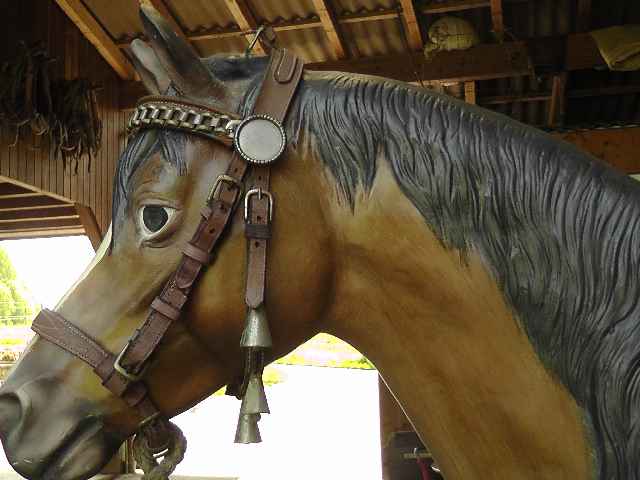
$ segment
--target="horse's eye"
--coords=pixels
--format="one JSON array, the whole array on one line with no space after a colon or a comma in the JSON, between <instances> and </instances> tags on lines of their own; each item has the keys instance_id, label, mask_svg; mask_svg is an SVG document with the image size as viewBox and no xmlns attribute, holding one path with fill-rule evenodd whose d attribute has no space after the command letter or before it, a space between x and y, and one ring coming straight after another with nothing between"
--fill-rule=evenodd
<instances>
[{"instance_id":1,"label":"horse's eye","mask_svg":"<svg viewBox=\"0 0 640 480\"><path fill-rule=\"evenodd\" d=\"M142 220L145 228L151 233L155 233L162 229L169 219L170 217L170 208L156 205L148 205L143 207L142 212Z\"/></svg>"}]
</instances>

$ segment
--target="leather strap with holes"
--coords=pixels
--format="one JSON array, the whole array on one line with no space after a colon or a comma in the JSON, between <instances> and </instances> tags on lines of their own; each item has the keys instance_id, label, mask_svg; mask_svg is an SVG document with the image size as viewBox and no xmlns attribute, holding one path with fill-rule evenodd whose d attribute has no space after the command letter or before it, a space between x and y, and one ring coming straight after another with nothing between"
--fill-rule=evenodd
<instances>
[{"instance_id":1,"label":"leather strap with holes","mask_svg":"<svg viewBox=\"0 0 640 480\"><path fill-rule=\"evenodd\" d=\"M268 241L271 235L271 220L273 216L273 204L272 197L269 191L270 181L270 164L254 166L250 177L247 182L246 204L245 233L248 243L248 252L245 301L248 307L257 308L264 302L266 283L267 253ZM294 55L287 53L284 49L276 52L270 57L270 62L263 85L262 95L257 99L254 110L255 114L267 114L279 122L283 122L302 75L303 69L303 62ZM258 191L252 195L248 192Z\"/></svg>"},{"instance_id":2,"label":"leather strap with holes","mask_svg":"<svg viewBox=\"0 0 640 480\"><path fill-rule=\"evenodd\" d=\"M166 443L167 435L166 421L162 421L159 411L148 395L148 390L141 378L146 364L167 331L172 322L178 319L202 270L211 260L222 234L229 224L241 195L244 178L249 166L235 151L216 149L216 161L228 161L226 173L217 178L201 214L201 220L191 240L183 249L183 255L177 268L165 285L161 293L153 301L146 319L117 357L57 313L49 310L42 310L34 320L32 327L39 335L89 364L102 381L103 385L138 411L145 420L141 425L152 449L161 450ZM268 65L254 109L255 114L266 114L279 121L283 121L302 75L303 63L292 54L283 50L275 50ZM246 301L249 306L263 303L266 278L266 242L270 234L270 206L266 195L250 197L249 214L246 224L246 236L250 238ZM269 166L257 166L255 170L250 188L268 192L269 184ZM164 125L150 123L147 127L168 128ZM122 370L116 369L116 358ZM181 103L175 99L166 102ZM163 101L157 97L156 103Z\"/></svg>"}]
</instances>

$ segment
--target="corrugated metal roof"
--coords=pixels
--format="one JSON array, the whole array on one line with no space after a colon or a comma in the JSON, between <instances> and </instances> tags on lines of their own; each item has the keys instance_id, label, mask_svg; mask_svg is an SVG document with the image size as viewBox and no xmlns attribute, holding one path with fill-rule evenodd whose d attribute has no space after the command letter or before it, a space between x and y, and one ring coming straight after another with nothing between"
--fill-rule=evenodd
<instances>
[{"instance_id":1,"label":"corrugated metal roof","mask_svg":"<svg viewBox=\"0 0 640 480\"><path fill-rule=\"evenodd\" d=\"M568 93L565 123L640 121L640 80L640 73L619 73L590 71L571 71L567 85ZM394 16L400 9L398 0L330 0L348 52L351 57L366 57L399 53L407 51L403 24ZM258 23L285 25L298 22L306 24L306 28L277 30L278 44L291 49L311 63L335 58L335 54L315 11L312 0L246 0ZM203 55L224 52L234 53L243 51L247 44L224 0L163 0L188 36L201 35L193 43ZM577 30L577 0L503 0L507 41L570 34ZM503 100L485 105L527 123L544 127L548 120L552 80L548 75L534 78L524 77L476 82L479 102L501 96ZM141 35L141 27L137 12L137 0L83 0L115 40ZM475 28L484 42L493 42L491 12L486 1L482 7L445 13L424 13L435 7L451 4L450 0L415 0L415 5L424 39L431 24L444 15L453 15L468 20ZM591 28L600 28L619 24L640 23L640 0L592 0ZM464 88L459 84L440 88L455 96L464 97ZM381 20L357 21L359 16L384 13ZM528 101L509 101L509 96L528 95ZM606 88L606 94L588 95L590 90ZM224 34L215 36L215 31Z\"/></svg>"}]
</instances>

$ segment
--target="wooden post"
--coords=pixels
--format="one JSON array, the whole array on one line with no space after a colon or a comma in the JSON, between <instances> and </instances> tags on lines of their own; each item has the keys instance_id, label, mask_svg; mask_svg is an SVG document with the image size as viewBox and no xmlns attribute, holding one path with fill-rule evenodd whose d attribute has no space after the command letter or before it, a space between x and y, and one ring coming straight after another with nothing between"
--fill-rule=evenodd
<instances>
[{"instance_id":1,"label":"wooden post","mask_svg":"<svg viewBox=\"0 0 640 480\"><path fill-rule=\"evenodd\" d=\"M551 101L550 102L548 120L548 126L556 126L563 125L564 121L566 106L566 93L567 73L562 73L554 76L553 80Z\"/></svg>"},{"instance_id":2,"label":"wooden post","mask_svg":"<svg viewBox=\"0 0 640 480\"><path fill-rule=\"evenodd\" d=\"M476 104L477 102L476 91L476 82L474 81L468 81L470 82L465 82L464 86L465 96L465 101L468 103L472 104Z\"/></svg>"}]
</instances>

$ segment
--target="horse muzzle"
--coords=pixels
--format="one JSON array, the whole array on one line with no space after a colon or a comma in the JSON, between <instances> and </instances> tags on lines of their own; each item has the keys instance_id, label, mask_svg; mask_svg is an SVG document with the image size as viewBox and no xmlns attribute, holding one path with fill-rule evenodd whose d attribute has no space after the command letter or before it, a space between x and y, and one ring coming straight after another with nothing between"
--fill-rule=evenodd
<instances>
[{"instance_id":1,"label":"horse muzzle","mask_svg":"<svg viewBox=\"0 0 640 480\"><path fill-rule=\"evenodd\" d=\"M0 389L0 436L7 457L12 467L23 476L31 480L79 480L88 478L99 471L113 456L123 440L105 430L101 416L97 413L88 401L76 398L67 391L61 383L50 377L40 377L13 389L9 383Z\"/></svg>"}]
</instances>

